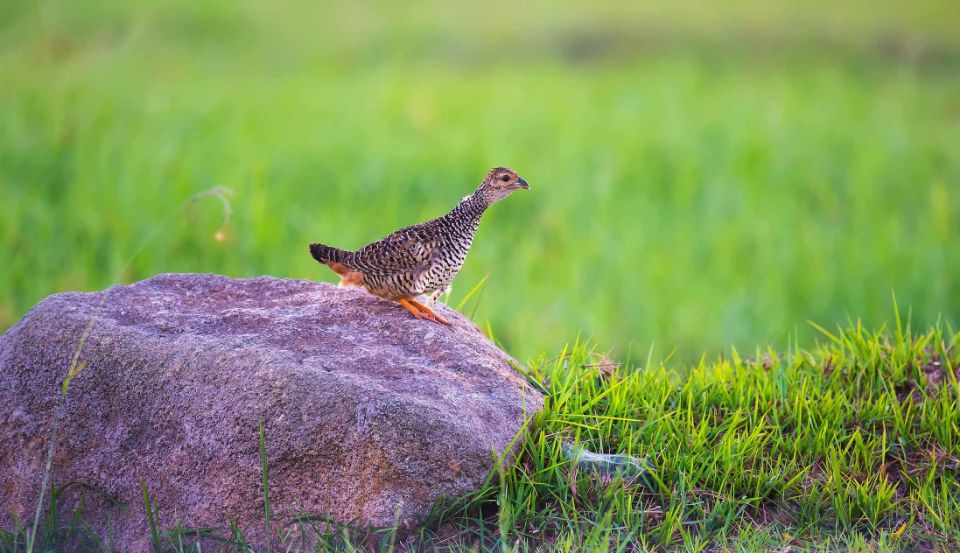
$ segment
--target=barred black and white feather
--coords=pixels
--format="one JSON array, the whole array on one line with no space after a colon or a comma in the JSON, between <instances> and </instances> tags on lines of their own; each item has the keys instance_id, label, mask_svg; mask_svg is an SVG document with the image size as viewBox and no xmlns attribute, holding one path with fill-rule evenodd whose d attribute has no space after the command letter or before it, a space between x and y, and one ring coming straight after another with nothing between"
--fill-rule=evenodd
<instances>
[{"instance_id":1,"label":"barred black and white feather","mask_svg":"<svg viewBox=\"0 0 960 553\"><path fill-rule=\"evenodd\" d=\"M352 278L374 295L391 300L408 299L446 289L463 266L482 217L488 207L518 189L530 186L511 169L495 168L488 173L477 190L465 198L447 214L432 220L399 230L356 251L348 251L321 244L311 244L310 251L316 260L329 266L345 279Z\"/></svg>"}]
</instances>

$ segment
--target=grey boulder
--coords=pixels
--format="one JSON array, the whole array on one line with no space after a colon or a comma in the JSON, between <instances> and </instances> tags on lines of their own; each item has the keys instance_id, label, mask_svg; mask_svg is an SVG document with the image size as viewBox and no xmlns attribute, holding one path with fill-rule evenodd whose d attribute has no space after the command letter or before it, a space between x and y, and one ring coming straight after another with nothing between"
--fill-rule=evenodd
<instances>
[{"instance_id":1,"label":"grey boulder","mask_svg":"<svg viewBox=\"0 0 960 553\"><path fill-rule=\"evenodd\" d=\"M467 494L480 486L495 466L495 456L510 457L514 441L544 400L511 366L511 359L457 312L438 304L438 313L454 323L451 327L415 319L401 308L362 292L319 283L265 277L237 280L215 275L167 274L101 292L54 294L40 303L0 338L0 529L32 521L53 423L57 415L62 422L51 468L55 483L80 482L99 488L129 507L125 511L78 486L64 493L62 510L75 505L86 492L86 519L96 531L110 532L121 550L148 551L151 539L141 495L141 482L149 491L160 527L223 527L231 519L253 539L265 540L258 426L263 421L274 524L270 539L298 516L307 515L371 526L413 525L440 498ZM85 330L95 316L66 396L60 400L61 385Z\"/></svg>"}]
</instances>

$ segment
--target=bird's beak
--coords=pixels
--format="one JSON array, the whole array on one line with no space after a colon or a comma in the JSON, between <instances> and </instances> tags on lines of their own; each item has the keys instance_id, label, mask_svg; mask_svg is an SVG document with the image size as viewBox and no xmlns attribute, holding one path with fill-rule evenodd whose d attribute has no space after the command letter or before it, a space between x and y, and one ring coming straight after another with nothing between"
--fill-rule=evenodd
<instances>
[{"instance_id":1,"label":"bird's beak","mask_svg":"<svg viewBox=\"0 0 960 553\"><path fill-rule=\"evenodd\" d=\"M517 182L520 188L526 189L530 188L529 184L522 178L518 177L518 181Z\"/></svg>"}]
</instances>

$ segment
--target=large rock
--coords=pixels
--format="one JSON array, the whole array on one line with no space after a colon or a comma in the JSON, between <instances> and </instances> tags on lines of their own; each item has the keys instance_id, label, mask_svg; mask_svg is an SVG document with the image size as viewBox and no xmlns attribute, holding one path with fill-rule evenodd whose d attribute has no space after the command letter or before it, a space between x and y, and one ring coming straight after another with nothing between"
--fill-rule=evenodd
<instances>
[{"instance_id":1,"label":"large rock","mask_svg":"<svg viewBox=\"0 0 960 553\"><path fill-rule=\"evenodd\" d=\"M236 280L214 275L170 274L97 293L63 293L46 298L0 339L0 527L12 527L12 517L32 521L62 381L87 325L103 305L79 357L83 370L74 377L60 409L63 421L53 459L53 477L57 483L81 482L101 488L128 506L128 513L112 508L96 494L86 494L88 522L102 531L110 518L117 545L134 551L148 548L149 533L140 492L141 481L148 487L160 527L223 527L231 518L259 540L264 538L258 424L264 422L273 516L283 523L300 513L375 526L411 525L438 499L475 490L494 468L493 453L505 453L527 419L542 407L543 398L510 367L508 358L463 317L445 306L437 312L454 323L451 327L414 319L403 309L360 292L312 282L267 278ZM75 486L61 499L72 506L83 491Z\"/></svg>"}]
</instances>

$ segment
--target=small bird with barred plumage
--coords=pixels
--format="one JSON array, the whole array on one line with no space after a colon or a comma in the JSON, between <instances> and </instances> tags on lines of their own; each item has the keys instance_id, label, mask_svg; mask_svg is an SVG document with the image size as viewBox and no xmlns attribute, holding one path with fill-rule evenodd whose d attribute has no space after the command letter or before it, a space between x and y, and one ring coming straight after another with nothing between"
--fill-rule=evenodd
<instances>
[{"instance_id":1,"label":"small bird with barred plumage","mask_svg":"<svg viewBox=\"0 0 960 553\"><path fill-rule=\"evenodd\" d=\"M423 294L430 294L446 290L462 267L473 240L483 214L488 207L517 190L530 188L528 183L511 169L497 167L489 171L476 191L465 198L447 214L426 222L401 229L354 252L315 243L310 245L310 252L317 261L327 265L340 276L342 286L360 286L375 296L398 303L416 317L445 324L450 324L416 299Z\"/></svg>"}]
</instances>

